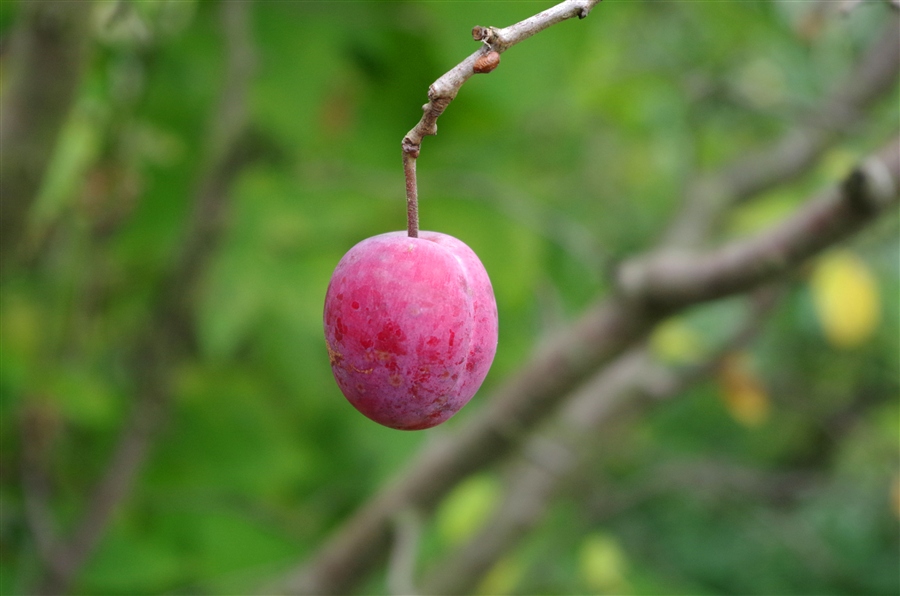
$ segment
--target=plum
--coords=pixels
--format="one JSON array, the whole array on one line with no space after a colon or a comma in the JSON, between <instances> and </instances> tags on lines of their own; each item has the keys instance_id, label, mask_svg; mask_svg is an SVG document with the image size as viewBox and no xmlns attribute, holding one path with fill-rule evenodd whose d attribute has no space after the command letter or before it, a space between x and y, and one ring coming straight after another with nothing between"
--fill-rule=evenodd
<instances>
[{"instance_id":1,"label":"plum","mask_svg":"<svg viewBox=\"0 0 900 596\"><path fill-rule=\"evenodd\" d=\"M324 329L332 370L339 388L351 404L365 416L385 426L405 430L427 429L448 420L469 401L484 381L494 357L498 339L497 307L489 277L475 253L464 242L445 234L424 231L411 238L404 232L391 232L365 239L349 250L336 266L325 296Z\"/></svg>"}]
</instances>

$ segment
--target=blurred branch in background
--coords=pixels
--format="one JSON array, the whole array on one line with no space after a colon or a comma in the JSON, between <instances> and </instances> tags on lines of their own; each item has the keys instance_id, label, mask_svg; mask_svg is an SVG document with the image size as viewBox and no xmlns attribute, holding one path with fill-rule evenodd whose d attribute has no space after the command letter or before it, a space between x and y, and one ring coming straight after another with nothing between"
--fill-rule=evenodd
<instances>
[{"instance_id":1,"label":"blurred branch in background","mask_svg":"<svg viewBox=\"0 0 900 596\"><path fill-rule=\"evenodd\" d=\"M413 510L402 510L396 515L394 521L394 538L388 566L387 584L390 593L399 596L415 594L419 593L415 581L415 575L422 531L424 523L423 517Z\"/></svg>"},{"instance_id":2,"label":"blurred branch in background","mask_svg":"<svg viewBox=\"0 0 900 596\"><path fill-rule=\"evenodd\" d=\"M686 460L667 462L649 471L645 480L630 488L617 491L608 487L602 493L603 499L590 499L587 505L591 521L595 523L612 518L653 498L679 491L691 492L707 503L713 503L740 495L741 500L749 499L767 502L781 506L792 503L823 481L820 474L802 469L777 473L729 464L713 458L706 460Z\"/></svg>"},{"instance_id":3,"label":"blurred branch in background","mask_svg":"<svg viewBox=\"0 0 900 596\"><path fill-rule=\"evenodd\" d=\"M714 175L698 177L685 192L686 206L667 230L665 240L666 245L695 246L699 240L707 238L728 209L779 185L787 183L809 170L830 146L860 123L870 107L894 89L900 76L900 16L889 15L887 25L843 83L806 115L777 142L759 151L750 153Z\"/></svg>"},{"instance_id":4,"label":"blurred branch in background","mask_svg":"<svg viewBox=\"0 0 900 596\"><path fill-rule=\"evenodd\" d=\"M338 529L305 566L292 573L284 585L288 591L307 593L340 593L353 589L384 556L390 541L390 521L395 512L409 506L429 511L463 478L499 460L519 446L534 427L587 378L647 335L656 323L691 304L751 289L795 268L819 250L853 232L897 202L900 189L900 169L889 146L882 165L874 173L863 167L855 171L844 185L819 202L814 201L782 225L759 234L751 246L766 246L772 241L791 250L773 256L763 250L751 252L739 268L717 270L723 278L693 278L692 290L654 295L652 285L634 283L637 260L623 269L625 285L606 299L588 308L574 324L539 347L526 364L494 391L481 415L459 430L456 435L426 446L404 473L366 503ZM831 133L811 144L804 143L794 167L782 170L776 175L755 166L736 176L745 160L705 179L703 199L689 195L686 209L693 211L691 218L709 222L708 214L734 202L733 197L751 188L756 194L804 173L836 135ZM853 97L852 116L893 87L897 78L896 69L865 66L859 71L876 75L854 76L836 91L833 97ZM895 22L890 22L887 37L875 43L862 65L892 63L884 54L896 54ZM728 265L736 247L745 252L746 245L739 241L711 252ZM767 155L793 143L794 131L758 154ZM705 241L712 230L707 225L695 230L694 240ZM871 196L856 192L860 188L885 188ZM683 230L673 234L671 242L687 237ZM738 284L728 280L729 271L737 276ZM888 171L888 185L880 183ZM823 106L833 105L836 100L828 99ZM822 107L818 113L836 109ZM858 184L861 175L867 184Z\"/></svg>"},{"instance_id":5,"label":"blurred branch in background","mask_svg":"<svg viewBox=\"0 0 900 596\"><path fill-rule=\"evenodd\" d=\"M59 542L58 529L51 505L53 486L52 475L49 469L60 424L57 413L33 397L31 403L25 410L20 421L22 447L21 462L25 512L28 524L34 538L36 548L44 566L56 573L65 573L66 562L58 553Z\"/></svg>"},{"instance_id":6,"label":"blurred branch in background","mask_svg":"<svg viewBox=\"0 0 900 596\"><path fill-rule=\"evenodd\" d=\"M135 336L130 365L135 394L129 418L123 428L102 476L85 501L86 505L69 539L57 539L47 558L48 565L38 591L50 594L65 593L97 546L114 512L128 496L157 434L166 419L171 398L172 370L179 359L195 345L191 322L196 289L223 232L230 186L237 175L247 164L260 156L260 150L249 131L247 93L254 71L254 52L248 3L226 2L221 5L223 38L225 46L225 78L218 108L212 115L205 153L205 160L197 186L193 213L188 222L180 253L160 285L159 295L142 331ZM28 499L35 510L45 510L46 497L37 479L28 479L36 473L30 461L22 461ZM30 517L35 535L47 535L42 527L46 514ZM31 424L23 429L25 445L41 440Z\"/></svg>"},{"instance_id":7,"label":"blurred branch in background","mask_svg":"<svg viewBox=\"0 0 900 596\"><path fill-rule=\"evenodd\" d=\"M544 431L538 431L522 446L518 464L510 471L510 477L499 506L480 530L426 575L423 592L429 594L455 594L472 593L489 570L525 536L540 523L560 491L583 475L592 452L603 448L606 435L604 428L610 420L624 411L642 413L653 404L670 399L686 390L689 386L708 378L728 355L747 346L756 336L777 302L777 292L772 288L762 288L751 299L751 308L746 320L734 331L730 340L705 362L679 371L672 370L654 361L646 346L635 347L612 361L568 398L563 408Z\"/></svg>"},{"instance_id":8,"label":"blurred branch in background","mask_svg":"<svg viewBox=\"0 0 900 596\"><path fill-rule=\"evenodd\" d=\"M809 200L799 212L776 227L748 239L737 241L704 254L672 249L662 249L655 253L626 262L619 271L619 287L626 296L663 308L709 300L740 292L780 275L826 247L836 243L895 206L900 197L900 137L895 137L878 153L865 160L847 177L842 185L828 190L822 197Z\"/></svg>"},{"instance_id":9,"label":"blurred branch in background","mask_svg":"<svg viewBox=\"0 0 900 596\"><path fill-rule=\"evenodd\" d=\"M23 238L30 209L37 195L60 132L75 98L88 55L90 17L92 13L89 2L62 1L23 2L21 18L12 38L4 66L10 79L4 86L0 108L0 264L9 265Z\"/></svg>"}]
</instances>

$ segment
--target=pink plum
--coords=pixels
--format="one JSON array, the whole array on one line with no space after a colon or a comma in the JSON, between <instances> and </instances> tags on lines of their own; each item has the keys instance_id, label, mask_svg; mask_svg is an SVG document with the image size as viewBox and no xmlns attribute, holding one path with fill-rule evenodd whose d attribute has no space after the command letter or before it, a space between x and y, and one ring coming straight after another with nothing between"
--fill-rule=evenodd
<instances>
[{"instance_id":1,"label":"pink plum","mask_svg":"<svg viewBox=\"0 0 900 596\"><path fill-rule=\"evenodd\" d=\"M404 232L390 232L362 240L339 261L330 282L325 298L324 330L333 373L342 394L364 415L381 424L395 429L412 430L431 428L449 419L471 399L485 379L494 357L498 339L497 308L490 280L478 257L466 244L451 236L433 232L420 232L418 238L411 238Z\"/></svg>"}]
</instances>

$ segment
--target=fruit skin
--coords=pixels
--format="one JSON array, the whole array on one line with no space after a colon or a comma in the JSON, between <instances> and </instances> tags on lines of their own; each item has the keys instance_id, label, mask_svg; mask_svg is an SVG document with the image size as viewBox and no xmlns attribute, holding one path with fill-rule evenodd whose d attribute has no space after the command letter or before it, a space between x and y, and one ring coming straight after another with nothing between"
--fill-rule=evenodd
<instances>
[{"instance_id":1,"label":"fruit skin","mask_svg":"<svg viewBox=\"0 0 900 596\"><path fill-rule=\"evenodd\" d=\"M368 238L352 248L338 263L326 292L324 315L325 336L334 376L345 397L363 414L382 425L401 430L417 430L433 427L449 419L469 401L482 384L494 358L498 339L498 321L496 303L489 277L475 253L460 240L445 234L423 231L418 238L409 238L406 232L392 232Z\"/></svg>"}]
</instances>

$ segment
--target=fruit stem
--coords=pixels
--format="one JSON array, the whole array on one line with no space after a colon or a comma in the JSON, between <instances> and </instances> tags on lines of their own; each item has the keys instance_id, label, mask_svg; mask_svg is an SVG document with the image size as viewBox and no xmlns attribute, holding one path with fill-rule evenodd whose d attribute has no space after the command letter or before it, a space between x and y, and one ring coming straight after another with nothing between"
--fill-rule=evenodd
<instances>
[{"instance_id":1,"label":"fruit stem","mask_svg":"<svg viewBox=\"0 0 900 596\"><path fill-rule=\"evenodd\" d=\"M407 211L407 222L408 236L412 238L418 237L419 224L418 211L418 203L416 173L416 156L411 152L404 150L403 155L404 172L406 181Z\"/></svg>"}]
</instances>

